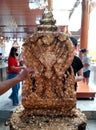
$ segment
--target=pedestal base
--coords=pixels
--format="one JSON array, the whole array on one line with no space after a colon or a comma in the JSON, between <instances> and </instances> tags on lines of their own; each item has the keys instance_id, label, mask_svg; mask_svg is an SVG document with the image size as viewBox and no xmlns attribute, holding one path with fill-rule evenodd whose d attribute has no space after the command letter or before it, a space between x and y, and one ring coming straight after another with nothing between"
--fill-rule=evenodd
<instances>
[{"instance_id":1,"label":"pedestal base","mask_svg":"<svg viewBox=\"0 0 96 130\"><path fill-rule=\"evenodd\" d=\"M74 115L70 117L58 116L42 116L26 115L26 114L24 115L23 111L21 112L15 112L13 113L11 118L9 122L10 128L10 130L86 130L86 121L87 123L86 117L81 111L76 109Z\"/></svg>"}]
</instances>

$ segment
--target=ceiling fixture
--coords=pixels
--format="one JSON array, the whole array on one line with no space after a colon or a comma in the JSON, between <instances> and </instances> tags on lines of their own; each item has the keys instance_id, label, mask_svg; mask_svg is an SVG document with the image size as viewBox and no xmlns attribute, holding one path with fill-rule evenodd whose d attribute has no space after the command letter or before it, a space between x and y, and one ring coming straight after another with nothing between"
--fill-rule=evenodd
<instances>
[{"instance_id":1,"label":"ceiling fixture","mask_svg":"<svg viewBox=\"0 0 96 130\"><path fill-rule=\"evenodd\" d=\"M43 9L47 7L48 5L48 0L29 0L29 8L32 9Z\"/></svg>"}]
</instances>

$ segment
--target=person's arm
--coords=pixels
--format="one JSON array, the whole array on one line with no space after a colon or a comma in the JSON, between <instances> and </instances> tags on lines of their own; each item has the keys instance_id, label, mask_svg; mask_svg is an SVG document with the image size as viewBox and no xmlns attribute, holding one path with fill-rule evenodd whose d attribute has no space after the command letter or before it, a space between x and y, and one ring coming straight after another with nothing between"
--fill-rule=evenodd
<instances>
[{"instance_id":1,"label":"person's arm","mask_svg":"<svg viewBox=\"0 0 96 130\"><path fill-rule=\"evenodd\" d=\"M83 80L84 76L83 78L83 68L79 70L76 77L75 78L76 82Z\"/></svg>"},{"instance_id":2,"label":"person's arm","mask_svg":"<svg viewBox=\"0 0 96 130\"><path fill-rule=\"evenodd\" d=\"M0 83L0 95L1 95L7 91L11 88L13 87L11 86L13 86L17 83L26 79L26 77L27 79L29 75L30 77L30 73L34 73L34 72L31 68L31 70L26 68L26 69L23 70L17 77L4 81Z\"/></svg>"},{"instance_id":3,"label":"person's arm","mask_svg":"<svg viewBox=\"0 0 96 130\"><path fill-rule=\"evenodd\" d=\"M24 69L25 67L26 66L22 66L14 67L16 66L11 66L12 71L13 70Z\"/></svg>"}]
</instances>

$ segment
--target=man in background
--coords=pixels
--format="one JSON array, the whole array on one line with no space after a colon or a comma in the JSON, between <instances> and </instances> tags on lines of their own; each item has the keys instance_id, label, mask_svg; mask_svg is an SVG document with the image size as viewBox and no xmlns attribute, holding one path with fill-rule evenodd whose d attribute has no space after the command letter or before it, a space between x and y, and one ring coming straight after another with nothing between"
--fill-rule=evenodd
<instances>
[{"instance_id":1,"label":"man in background","mask_svg":"<svg viewBox=\"0 0 96 130\"><path fill-rule=\"evenodd\" d=\"M75 86L75 90L77 90L77 82L83 80L83 64L81 60L76 54L77 49L78 45L78 43L77 39L73 38L75 37L70 37L71 42L73 43L74 49L74 58L72 64L73 69L75 77L75 82L76 80Z\"/></svg>"},{"instance_id":2,"label":"man in background","mask_svg":"<svg viewBox=\"0 0 96 130\"><path fill-rule=\"evenodd\" d=\"M83 47L80 51L82 55L82 61L84 68L83 66L83 71L84 81L87 85L89 83L90 73L90 69L91 59L88 54L88 50L84 48Z\"/></svg>"}]
</instances>

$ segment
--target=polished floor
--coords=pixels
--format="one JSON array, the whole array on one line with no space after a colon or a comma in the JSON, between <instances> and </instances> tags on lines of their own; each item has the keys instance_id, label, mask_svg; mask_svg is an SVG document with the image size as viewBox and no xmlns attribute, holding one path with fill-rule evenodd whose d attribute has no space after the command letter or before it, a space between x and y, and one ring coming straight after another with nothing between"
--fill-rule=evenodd
<instances>
[{"instance_id":1,"label":"polished floor","mask_svg":"<svg viewBox=\"0 0 96 130\"><path fill-rule=\"evenodd\" d=\"M77 100L77 104L76 107L80 109L84 112L85 112L86 115L86 112L88 116L87 129L85 130L96 130L96 98L95 96L94 100L86 99L81 99ZM12 106L12 102L11 101L8 97L10 95L11 91L11 88L10 90L6 92L6 93L1 96L0 97L0 130L9 130L9 129L5 124L6 120L9 118L10 114L11 111L15 111L16 109L16 107ZM94 75L95 75L93 71L92 70L91 74L89 86L96 91L96 83ZM21 87L19 95L20 95L20 100L21 98L22 87Z\"/></svg>"}]
</instances>

